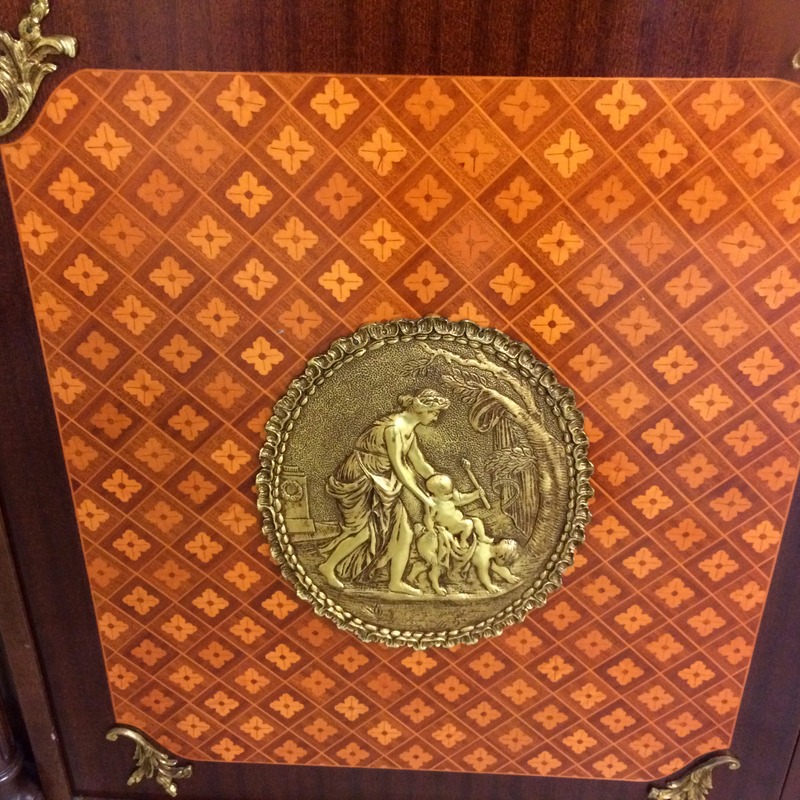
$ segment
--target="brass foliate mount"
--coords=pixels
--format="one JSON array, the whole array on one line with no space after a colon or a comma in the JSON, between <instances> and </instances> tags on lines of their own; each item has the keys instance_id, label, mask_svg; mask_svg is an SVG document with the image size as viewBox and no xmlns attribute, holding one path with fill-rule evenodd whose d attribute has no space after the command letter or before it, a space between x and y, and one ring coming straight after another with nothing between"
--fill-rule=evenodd
<instances>
[{"instance_id":1,"label":"brass foliate mount","mask_svg":"<svg viewBox=\"0 0 800 800\"><path fill-rule=\"evenodd\" d=\"M29 14L19 24L19 39L14 39L7 31L0 31L0 90L7 104L7 115L0 125L0 137L7 135L23 120L33 102L44 77L57 69L56 65L47 61L50 56L57 55L76 56L78 43L74 37L63 35L41 36L41 22L49 12L49 0L32 0Z\"/></svg>"},{"instance_id":2,"label":"brass foliate mount","mask_svg":"<svg viewBox=\"0 0 800 800\"><path fill-rule=\"evenodd\" d=\"M144 779L154 779L172 798L177 795L176 780L192 777L192 766L188 764L179 765L177 760L161 749L138 729L127 726L115 726L106 733L106 740L115 741L121 736L131 739L136 745L134 756L134 760L137 766L128 779L127 784L132 785L140 782Z\"/></svg>"},{"instance_id":3,"label":"brass foliate mount","mask_svg":"<svg viewBox=\"0 0 800 800\"><path fill-rule=\"evenodd\" d=\"M797 70L800 70L800 48L795 54L792 60L792 67Z\"/></svg>"},{"instance_id":4,"label":"brass foliate mount","mask_svg":"<svg viewBox=\"0 0 800 800\"><path fill-rule=\"evenodd\" d=\"M732 755L720 755L703 762L678 779L669 781L664 788L652 787L648 795L649 800L705 800L712 787L712 772L716 767L725 766L732 770L739 769L742 763Z\"/></svg>"}]
</instances>

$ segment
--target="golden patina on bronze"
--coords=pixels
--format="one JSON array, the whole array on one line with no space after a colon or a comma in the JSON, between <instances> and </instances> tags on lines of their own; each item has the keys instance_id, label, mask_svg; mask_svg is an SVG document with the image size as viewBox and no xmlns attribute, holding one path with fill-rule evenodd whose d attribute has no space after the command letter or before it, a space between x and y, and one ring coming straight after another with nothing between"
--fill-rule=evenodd
<instances>
[{"instance_id":1,"label":"golden patina on bronze","mask_svg":"<svg viewBox=\"0 0 800 800\"><path fill-rule=\"evenodd\" d=\"M500 332L469 322L432 317L366 325L312 360L276 404L267 426L257 483L265 533L284 574L317 612L366 641L420 648L470 643L495 634L541 605L558 586L588 523L591 467L587 455L588 443L573 395L527 347Z\"/></svg>"},{"instance_id":2,"label":"golden patina on bronze","mask_svg":"<svg viewBox=\"0 0 800 800\"><path fill-rule=\"evenodd\" d=\"M159 748L156 744L138 729L128 726L114 726L107 732L106 737L109 741L116 741L120 736L128 738L135 742L134 760L137 766L128 779L127 784L132 785L140 782L144 779L154 779L172 798L177 795L176 780L192 777L192 766L188 764L179 765L178 760Z\"/></svg>"},{"instance_id":3,"label":"golden patina on bronze","mask_svg":"<svg viewBox=\"0 0 800 800\"><path fill-rule=\"evenodd\" d=\"M684 775L677 779L669 781L664 788L652 787L647 797L651 800L705 800L712 787L712 772L716 767L725 766L732 770L739 769L742 763L732 755L720 755L709 759L692 768Z\"/></svg>"},{"instance_id":4,"label":"golden patina on bronze","mask_svg":"<svg viewBox=\"0 0 800 800\"><path fill-rule=\"evenodd\" d=\"M29 14L19 24L19 40L15 39L6 31L0 31L0 90L6 102L7 112L5 119L0 124L0 137L9 134L24 118L33 102L44 77L57 69L56 65L45 60L51 56L56 55L76 56L78 43L74 37L64 35L42 36L40 25L49 12L49 0L32 0Z\"/></svg>"}]
</instances>

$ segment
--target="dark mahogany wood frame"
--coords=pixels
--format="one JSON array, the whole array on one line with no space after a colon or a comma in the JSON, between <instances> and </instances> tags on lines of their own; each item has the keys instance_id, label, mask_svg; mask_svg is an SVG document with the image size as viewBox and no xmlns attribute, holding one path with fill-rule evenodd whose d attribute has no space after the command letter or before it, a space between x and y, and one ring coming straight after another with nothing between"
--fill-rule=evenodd
<instances>
[{"instance_id":1,"label":"dark mahogany wood frame","mask_svg":"<svg viewBox=\"0 0 800 800\"><path fill-rule=\"evenodd\" d=\"M800 78L790 62L800 43L800 15L793 0L405 0L56 0L44 32L72 34L80 41L80 56L44 82L45 95L73 68L95 68L569 76L708 76ZM47 800L77 797L164 797L156 784L125 787L132 766L132 747L103 739L114 719L104 683L101 653L55 419L5 182L0 174L0 512L0 632L14 690ZM800 567L800 495L796 494L756 649L732 748L744 765L738 772L717 771L713 796L733 800L792 800L800 796L800 755L796 747L800 725L800 595L795 586ZM198 764L193 778L180 787L182 797L213 800L360 798L535 798L543 800L640 800L647 795L646 784L377 770ZM28 0L0 0L0 27L13 31L28 7Z\"/></svg>"}]
</instances>

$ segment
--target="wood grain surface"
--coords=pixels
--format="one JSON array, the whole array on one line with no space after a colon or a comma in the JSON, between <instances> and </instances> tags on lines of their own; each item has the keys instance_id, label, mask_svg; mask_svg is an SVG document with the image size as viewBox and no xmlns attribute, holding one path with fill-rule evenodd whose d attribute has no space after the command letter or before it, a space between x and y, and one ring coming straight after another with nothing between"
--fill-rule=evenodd
<instances>
[{"instance_id":1,"label":"wood grain surface","mask_svg":"<svg viewBox=\"0 0 800 800\"><path fill-rule=\"evenodd\" d=\"M68 72L81 67L106 68L413 74L566 76L767 77L800 80L790 61L800 45L800 19L794 0L662 0L270 0L184 0L131 3L124 0L55 0L43 32L68 34L78 38L80 53L73 62L61 58L58 75L45 83L45 95ZM0 0L0 28L14 32L29 4L23 0Z\"/></svg>"},{"instance_id":2,"label":"wood grain surface","mask_svg":"<svg viewBox=\"0 0 800 800\"><path fill-rule=\"evenodd\" d=\"M800 20L792 0L710 0L665 0L661 2L638 0L392 0L298 0L294 2L239 2L235 0L186 0L134 3L112 0L101 2L55 0L51 28L78 36L84 63L99 67L167 69L502 75L748 76L791 77L790 59L800 44Z\"/></svg>"}]
</instances>

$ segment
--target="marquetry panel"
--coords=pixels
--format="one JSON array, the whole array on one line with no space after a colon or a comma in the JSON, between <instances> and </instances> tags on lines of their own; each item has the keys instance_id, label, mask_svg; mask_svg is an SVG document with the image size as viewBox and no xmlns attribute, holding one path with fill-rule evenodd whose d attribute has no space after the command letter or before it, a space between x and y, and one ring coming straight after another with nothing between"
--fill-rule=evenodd
<instances>
[{"instance_id":1,"label":"marquetry panel","mask_svg":"<svg viewBox=\"0 0 800 800\"><path fill-rule=\"evenodd\" d=\"M189 759L638 779L670 773L699 754L729 745L798 466L800 323L800 92L775 80L548 80L110 72L81 72L57 88L31 131L2 151L66 459L115 712ZM260 535L253 485L262 430L271 404L312 353L363 322L430 313L493 325L526 342L575 390L586 417L596 475L592 526L561 591L523 623L475 646L418 652L365 645L312 613L282 580Z\"/></svg>"}]
</instances>

